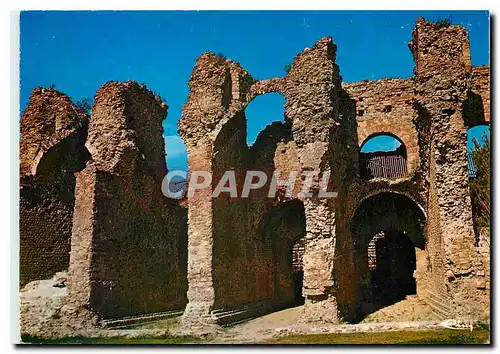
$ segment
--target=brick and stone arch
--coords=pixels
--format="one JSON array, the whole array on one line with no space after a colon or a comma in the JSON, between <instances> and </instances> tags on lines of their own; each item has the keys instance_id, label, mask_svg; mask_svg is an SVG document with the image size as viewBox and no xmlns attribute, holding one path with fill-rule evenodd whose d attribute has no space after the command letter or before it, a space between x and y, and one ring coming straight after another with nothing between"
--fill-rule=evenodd
<instances>
[{"instance_id":1,"label":"brick and stone arch","mask_svg":"<svg viewBox=\"0 0 500 354\"><path fill-rule=\"evenodd\" d=\"M88 116L74 105L68 96L53 89L35 88L30 97L30 101L21 118L20 170L20 286L32 281L49 278L57 272L66 270L69 266L70 244L74 202L75 179L74 173L83 169L90 156L84 145L87 133Z\"/></svg>"},{"instance_id":2,"label":"brick and stone arch","mask_svg":"<svg viewBox=\"0 0 500 354\"><path fill-rule=\"evenodd\" d=\"M335 47L329 37L317 42L313 48L308 48L296 57L286 77L256 81L237 63L223 60L209 53L200 56L190 79L190 93L179 124L181 134L188 149L189 171L208 170L217 176L226 169L234 168L244 170L254 166L272 173L276 168L275 164L283 166L289 161L300 170L304 168L318 171L325 168L331 142L335 135L335 119L339 119L335 98L341 88L337 67L334 62ZM251 261L245 255L250 254L257 263L259 258L250 252L258 221L273 202L256 191L250 199L232 200L231 204L223 198L210 198L212 190L198 191L189 202L189 254L188 279L190 285L188 293L189 302L184 315L184 323L213 323L219 321L210 314L220 309L242 306L271 298L271 293L244 291L242 286L224 292L224 287L238 285L243 279L248 280L227 264L227 253L223 245L236 236L241 238L240 247L244 255L239 262ZM306 250L304 256L304 297L310 296L329 299L328 290L331 286L332 277L315 266L307 267L307 259L315 258L311 263L324 262L321 267L332 268L332 257L317 257L318 252L327 255L333 253L332 242L334 234L324 227L334 223L333 206L314 200L304 204L308 232ZM285 123L275 123L263 131L250 150L244 143L245 129L244 108L256 95L277 91L285 96ZM332 302L330 317L333 322L338 321L335 301ZM316 219L321 214L325 214L325 221L318 227ZM248 281L257 290L257 281Z\"/></svg>"},{"instance_id":3,"label":"brick and stone arch","mask_svg":"<svg viewBox=\"0 0 500 354\"><path fill-rule=\"evenodd\" d=\"M388 132L377 132L367 137L360 146L360 150L359 154L360 158L359 167L359 174L362 179L381 178L387 178L391 179L398 178L404 178L408 176L407 148L404 142L397 136ZM382 151L367 152L363 150L367 143L374 139L380 138L381 137L389 138L391 142L397 141L400 145L392 150Z\"/></svg>"},{"instance_id":4,"label":"brick and stone arch","mask_svg":"<svg viewBox=\"0 0 500 354\"><path fill-rule=\"evenodd\" d=\"M179 206L177 201L165 198L161 193L161 182L167 173L161 124L167 113L167 106L148 89L133 82L109 82L99 89L94 98L86 145L93 157L86 168L77 174L69 275L69 292L66 309L69 315L80 308L88 309L103 319L116 318L183 308L186 302L186 259L187 229L186 210Z\"/></svg>"},{"instance_id":5,"label":"brick and stone arch","mask_svg":"<svg viewBox=\"0 0 500 354\"><path fill-rule=\"evenodd\" d=\"M387 192L381 192L364 198L357 208L351 219L350 224L356 258L356 273L358 314L363 315L363 305L371 304L378 294L373 293L374 289L370 277L368 257L368 248L371 241L376 235L385 234L384 238L394 245L399 239L407 237L411 242L412 247L425 250L425 216L422 206L418 205L414 200L401 193ZM391 268L386 270L385 276L390 278L398 268L404 268L406 263L424 261L422 257L417 260L413 251L413 260L409 259L405 261L401 260L397 261L397 251L392 249L393 254L389 255L393 259L394 263ZM385 300L400 299L399 289L392 289L385 293ZM405 276L412 278L414 269L410 269Z\"/></svg>"},{"instance_id":6,"label":"brick and stone arch","mask_svg":"<svg viewBox=\"0 0 500 354\"><path fill-rule=\"evenodd\" d=\"M206 52L198 58L189 81L190 92L178 128L188 150L189 173L205 171L213 173L212 185L181 202L161 196L161 182L167 171L161 125L168 107L148 89L133 82L109 82L97 92L91 118L78 110L65 95L51 89L35 89L21 118L20 181L21 283L51 277L55 271L69 269L69 294L61 315L76 320L80 313L91 313L105 319L185 308L183 322L186 326L207 326L226 323L278 308L298 299L293 284L293 268L300 263L302 272L303 321L329 323L359 319L366 294L361 285L366 284L368 264L365 249L382 230L387 240L404 239L403 243L391 243L407 250L411 258L410 243L415 246L415 275L417 296L431 305L442 318L458 317L489 318L489 252L484 229L478 243L474 234L467 173L466 128L490 121L490 66L472 68L466 29L458 26L435 24L419 19L410 46L415 62L413 79L389 79L343 84L335 61L336 47L331 38L322 39L296 56L286 77L256 80L239 64ZM264 170L269 177L276 169L286 175L292 171L330 173L329 190L338 192L336 199L318 198L319 180L313 180L313 198L300 197L300 182L290 197L281 192L274 198L267 198L267 186L250 192L250 198L235 198L226 193L212 199L212 192L225 170L234 170L239 192L247 170ZM365 139L383 132L399 137L407 149L408 175L403 178L361 179L359 173L359 153ZM285 121L268 124L251 147L246 146L246 107L256 96L277 92L285 97ZM390 215L379 218L377 212Z\"/></svg>"},{"instance_id":7,"label":"brick and stone arch","mask_svg":"<svg viewBox=\"0 0 500 354\"><path fill-rule=\"evenodd\" d=\"M408 173L412 173L417 168L419 163L418 156L418 146L417 131L413 121L416 113L413 107L413 81L410 79L383 79L374 81L365 81L357 83L347 84L343 84L343 87L355 102L358 144L360 148L366 140L378 134L384 133L393 135L403 142L407 151L407 157Z\"/></svg>"}]
</instances>

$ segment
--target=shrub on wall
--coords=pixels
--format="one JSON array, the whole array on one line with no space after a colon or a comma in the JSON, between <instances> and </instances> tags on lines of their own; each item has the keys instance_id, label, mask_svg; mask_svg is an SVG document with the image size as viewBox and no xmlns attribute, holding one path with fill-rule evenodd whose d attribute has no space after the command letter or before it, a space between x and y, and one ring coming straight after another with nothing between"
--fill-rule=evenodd
<instances>
[{"instance_id":1,"label":"shrub on wall","mask_svg":"<svg viewBox=\"0 0 500 354\"><path fill-rule=\"evenodd\" d=\"M471 199L473 212L474 222L477 227L490 227L490 219L491 215L490 210L490 179L491 175L490 168L490 141L487 136L483 136L484 145L482 146L478 143L477 138L473 140L475 146L472 152L472 158L477 170L476 174L476 178L471 181L470 186Z\"/></svg>"}]
</instances>

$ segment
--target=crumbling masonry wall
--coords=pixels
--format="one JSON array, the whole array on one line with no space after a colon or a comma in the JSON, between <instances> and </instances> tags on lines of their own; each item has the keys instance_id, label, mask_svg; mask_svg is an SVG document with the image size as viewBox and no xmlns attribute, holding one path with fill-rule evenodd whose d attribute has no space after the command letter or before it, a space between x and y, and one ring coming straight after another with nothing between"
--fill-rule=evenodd
<instances>
[{"instance_id":1,"label":"crumbling masonry wall","mask_svg":"<svg viewBox=\"0 0 500 354\"><path fill-rule=\"evenodd\" d=\"M187 146L190 172L197 170L209 170L218 178L226 170L234 169L244 172L252 168L267 171L269 179L277 165L287 165L289 161L301 168L320 171L320 165L326 163L330 140L335 129L334 119L338 116L335 98L340 90L340 80L337 67L334 63L335 47L330 38L325 38L296 57L287 77L256 81L237 63L225 61L210 53L200 56L190 78L190 93L179 124L181 134ZM277 273L269 264L278 262L276 245L279 239L291 238L277 230L271 241L258 229L264 214L277 200L267 198L267 187L252 192L249 199L234 200L223 196L211 198L212 191L217 183L213 183L212 190L198 191L189 201L189 226L188 305L184 314L184 322L192 324L221 322L216 316L220 310L262 302L287 302L288 296L276 298L275 280ZM325 206L319 200L303 206L307 222L309 246L305 250L304 263L307 259L318 266L306 268L309 274L304 274L304 295L330 298L331 276L325 275L320 282L313 277L333 267L331 226L334 220L325 216L322 225L312 226L317 215L333 212L333 206ZM255 96L269 92L279 92L285 96L285 123L276 123L261 134L251 149L246 146L246 125L244 109ZM336 303L332 302L327 315L332 322L338 321ZM290 242L290 268L293 242ZM285 171L294 167L288 165ZM243 182L240 176L236 181Z\"/></svg>"},{"instance_id":2,"label":"crumbling masonry wall","mask_svg":"<svg viewBox=\"0 0 500 354\"><path fill-rule=\"evenodd\" d=\"M479 314L479 308L486 308L487 292L481 290L481 267L471 231L465 152L465 123L460 111L471 116L466 100L472 101L471 96L481 98L483 120L489 121L489 67L471 69L466 31L459 27L434 25L419 19L411 47L415 57L415 77L407 79L387 79L340 85L341 79L335 61L335 47L327 37L297 56L286 77L256 81L237 63L206 53L199 57L190 79L190 94L180 121L180 132L188 148L190 171L209 170L219 177L226 169L237 169L236 179L240 185L244 171L254 167L269 174L272 170L333 172L329 187L338 192L336 199L301 198L294 192L292 199L302 199L306 223L306 238L303 258L305 306L303 320L332 322L356 317L361 267L355 245L358 241L354 216L363 201L382 193L404 197L419 211L418 222L425 218L425 227L418 230L417 293L443 315ZM245 307L245 303L268 299L273 292L270 279L278 273L262 266L277 261L266 238L258 239L258 221L275 207L291 199L282 196L269 201L253 190L250 200L236 200L226 197L210 198L217 183L213 183L212 190L199 192L189 202L189 301L184 317L184 324L218 323L218 308ZM385 133L400 138L407 151L407 175L400 178L363 180L359 172L359 148L368 138ZM271 127L263 132L257 145L266 149L249 149L244 142L246 130L245 106L256 96L268 92L279 92L285 96L285 125L274 124L278 134ZM404 217L386 223L405 229ZM286 238L278 232L273 237L277 240ZM249 267L258 275L247 273ZM472 112L477 115L478 109L474 106ZM458 237L451 232L458 229ZM230 254L236 249L237 257Z\"/></svg>"},{"instance_id":3,"label":"crumbling masonry wall","mask_svg":"<svg viewBox=\"0 0 500 354\"><path fill-rule=\"evenodd\" d=\"M360 147L370 138L384 133L395 136L401 140L405 146L407 151L407 158L408 174L412 173L414 169L418 167L419 162L418 157L418 143L416 127L413 122L416 113L413 107L413 79L382 79L374 81L366 81L349 84L344 84L343 87L355 102L356 106L356 113L358 145Z\"/></svg>"},{"instance_id":4,"label":"crumbling masonry wall","mask_svg":"<svg viewBox=\"0 0 500 354\"><path fill-rule=\"evenodd\" d=\"M165 162L161 123L166 114L166 106L148 90L134 82L119 83L110 81L96 93L86 146L92 155L92 161L77 176L76 201L69 273L69 304L86 307L105 318L113 318L182 308L185 304L186 220L185 211L171 200L167 200L161 193L161 182L167 171Z\"/></svg>"},{"instance_id":5,"label":"crumbling masonry wall","mask_svg":"<svg viewBox=\"0 0 500 354\"><path fill-rule=\"evenodd\" d=\"M70 243L74 203L75 178L73 173L84 168L86 162L90 157L84 145L87 132L87 115L74 106L68 96L51 89L35 88L30 97L30 101L21 118L20 169L20 283L21 287L30 281L49 278L57 272L67 269L69 264Z\"/></svg>"},{"instance_id":6,"label":"crumbling masonry wall","mask_svg":"<svg viewBox=\"0 0 500 354\"><path fill-rule=\"evenodd\" d=\"M356 320L365 302L362 289L366 280L366 254L360 251L372 235L389 228L402 233L411 229L413 245L417 247L415 276L418 296L430 304L441 317L489 318L489 238L484 229L475 240L467 176L466 128L490 121L489 66L472 68L466 29L434 23L419 19L410 45L415 61L415 77L407 79L385 79L344 85L335 61L336 47L331 38L323 38L296 56L286 77L257 81L237 63L206 52L199 57L189 80L190 91L178 128L188 150L189 171L211 171L213 178L210 188L195 191L186 208L161 194L161 182L167 171L161 123L168 109L161 99L136 82L109 82L96 93L91 118L77 109L68 97L53 90L35 89L21 120L21 198L20 202L21 258L21 283L48 277L69 267L68 294L62 315L72 319L85 309L105 319L184 308L183 323L188 326L208 326L235 321L286 306L297 300L293 274L293 244L302 239L302 295L305 299L301 321L329 323ZM359 149L368 138L385 133L395 135L407 148L407 175L397 178L360 178ZM256 96L272 92L285 96L285 123L275 122L261 132L252 147L247 147L245 108ZM298 180L290 196L281 188L273 199L267 197L271 175L278 169L286 179L291 171L330 174L328 190L338 192L336 199L318 198L319 178L313 179L311 198L299 194L303 181ZM269 179L264 187L250 192L250 198L241 198L224 193L213 199L212 193L226 170L234 171L240 197L246 171L263 170ZM405 200L390 210L386 200Z\"/></svg>"},{"instance_id":7,"label":"crumbling masonry wall","mask_svg":"<svg viewBox=\"0 0 500 354\"><path fill-rule=\"evenodd\" d=\"M426 120L427 129L422 135L421 145L427 145L426 154L423 158L428 160L429 196L429 205L427 221L427 236L429 248L427 271L434 279L434 286L427 297L432 299L433 290L449 304L449 308L440 308L444 312L456 316L476 316L484 314L489 295L485 290L484 265L481 261L474 237L466 158L466 135L467 125L464 119L462 105L467 99L472 71L468 38L466 30L458 26L443 26L420 19L417 23L410 46L415 59L415 98L422 120Z\"/></svg>"}]
</instances>

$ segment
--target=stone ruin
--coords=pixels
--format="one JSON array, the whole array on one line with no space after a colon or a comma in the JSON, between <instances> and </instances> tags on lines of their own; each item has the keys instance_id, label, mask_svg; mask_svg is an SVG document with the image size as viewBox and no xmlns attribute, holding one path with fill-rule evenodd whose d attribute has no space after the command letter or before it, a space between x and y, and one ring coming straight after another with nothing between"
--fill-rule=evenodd
<instances>
[{"instance_id":1,"label":"stone ruin","mask_svg":"<svg viewBox=\"0 0 500 354\"><path fill-rule=\"evenodd\" d=\"M385 79L344 84L335 61L336 46L329 36L296 56L286 77L256 81L240 64L206 52L198 58L189 82L190 92L179 122L179 132L187 147L189 171L212 171L212 188L197 191L187 202L164 198L160 187L167 170L161 124L168 106L150 91L134 82L109 82L96 92L91 117L74 106L68 96L51 89L35 89L21 120L20 267L21 285L67 269L68 296L64 301L67 317L86 311L104 320L183 309L182 323L188 327L217 326L302 303L304 322L356 322L380 302L415 292L443 318L470 317L483 320L489 318L489 247L483 247L490 231L475 234L469 193L466 151L467 128L490 122L490 66L472 67L467 31L461 26L434 24L419 18L409 45L415 61L414 76L407 79ZM211 194L225 170L234 170L239 187L248 170L289 172L314 171L330 175L329 189L338 192L336 199L318 198L319 181L313 180L313 197L300 196L300 182L293 193L267 198L268 185L250 192L250 198L234 198L225 193L214 199ZM383 133L398 137L405 147L404 174L388 178L363 176L360 148L366 140ZM285 123L276 122L264 128L251 148L247 146L245 108L256 96L276 91L285 97ZM387 272L372 270L388 264L379 254L378 246L384 244L398 268Z\"/></svg>"}]
</instances>

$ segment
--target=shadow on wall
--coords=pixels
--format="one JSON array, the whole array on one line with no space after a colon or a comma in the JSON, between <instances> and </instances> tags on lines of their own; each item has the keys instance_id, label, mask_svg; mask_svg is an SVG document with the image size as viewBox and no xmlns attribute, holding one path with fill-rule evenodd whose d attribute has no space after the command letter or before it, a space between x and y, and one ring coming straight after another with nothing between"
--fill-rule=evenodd
<instances>
[{"instance_id":1,"label":"shadow on wall","mask_svg":"<svg viewBox=\"0 0 500 354\"><path fill-rule=\"evenodd\" d=\"M356 262L357 313L355 321L359 321L370 313L403 299L407 295L416 293L416 286L413 272L416 268L416 261L415 248L425 249L425 216L421 208L411 199L402 194L383 192L367 198L361 202L351 220L351 227L355 252Z\"/></svg>"}]
</instances>

